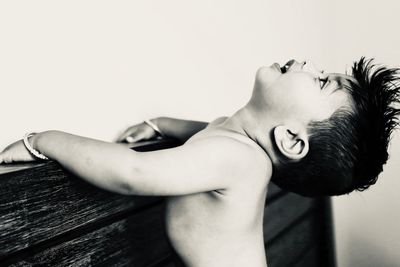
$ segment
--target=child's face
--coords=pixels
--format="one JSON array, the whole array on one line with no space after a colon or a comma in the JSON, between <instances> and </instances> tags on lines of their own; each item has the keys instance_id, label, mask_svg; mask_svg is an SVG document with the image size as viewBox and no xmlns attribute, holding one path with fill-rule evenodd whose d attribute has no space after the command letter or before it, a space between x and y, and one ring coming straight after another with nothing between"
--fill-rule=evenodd
<instances>
[{"instance_id":1,"label":"child's face","mask_svg":"<svg viewBox=\"0 0 400 267\"><path fill-rule=\"evenodd\" d=\"M315 68L311 62L298 62L293 60L286 63L287 70L282 72L279 64L275 63L269 67L262 67L257 71L254 91L256 97L262 97L264 106L271 112L285 121L285 119L294 119L307 124L311 121L321 121L328 118L339 108L346 105L351 107L351 102L349 94L345 91L343 86L352 77L342 74L326 74Z\"/></svg>"}]
</instances>

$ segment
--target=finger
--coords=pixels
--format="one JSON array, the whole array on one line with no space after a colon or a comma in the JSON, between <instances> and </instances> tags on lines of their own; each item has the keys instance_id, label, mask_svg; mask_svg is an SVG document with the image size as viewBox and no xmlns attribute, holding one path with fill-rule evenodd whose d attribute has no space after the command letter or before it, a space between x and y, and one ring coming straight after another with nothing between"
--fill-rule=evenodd
<instances>
[{"instance_id":1,"label":"finger","mask_svg":"<svg viewBox=\"0 0 400 267\"><path fill-rule=\"evenodd\" d=\"M131 136L127 136L129 137L125 137L127 138L125 139L127 143L133 143L134 142L134 138Z\"/></svg>"},{"instance_id":2,"label":"finger","mask_svg":"<svg viewBox=\"0 0 400 267\"><path fill-rule=\"evenodd\" d=\"M10 158L9 160L9 156L8 156L3 153L1 157L1 163L4 164L11 163Z\"/></svg>"},{"instance_id":3,"label":"finger","mask_svg":"<svg viewBox=\"0 0 400 267\"><path fill-rule=\"evenodd\" d=\"M5 154L8 154L4 151L3 150L0 154L0 163L3 164L8 163L7 160L7 155Z\"/></svg>"},{"instance_id":4,"label":"finger","mask_svg":"<svg viewBox=\"0 0 400 267\"><path fill-rule=\"evenodd\" d=\"M139 141L143 139L144 139L143 136L144 135L139 133L137 134L131 135L126 137L126 139L125 139L127 143L134 143Z\"/></svg>"},{"instance_id":5,"label":"finger","mask_svg":"<svg viewBox=\"0 0 400 267\"><path fill-rule=\"evenodd\" d=\"M132 134L132 129L130 128L126 130L120 135L119 136L116 140L116 142L122 142L126 140L126 138Z\"/></svg>"},{"instance_id":6,"label":"finger","mask_svg":"<svg viewBox=\"0 0 400 267\"><path fill-rule=\"evenodd\" d=\"M124 139L124 135L125 137L126 135L127 130L124 131L124 132L120 134L115 138L115 142L120 142Z\"/></svg>"},{"instance_id":7,"label":"finger","mask_svg":"<svg viewBox=\"0 0 400 267\"><path fill-rule=\"evenodd\" d=\"M130 133L132 134L126 135L123 139L122 137L121 142L125 142L130 143L134 142L136 138L135 139L136 134L134 133Z\"/></svg>"}]
</instances>

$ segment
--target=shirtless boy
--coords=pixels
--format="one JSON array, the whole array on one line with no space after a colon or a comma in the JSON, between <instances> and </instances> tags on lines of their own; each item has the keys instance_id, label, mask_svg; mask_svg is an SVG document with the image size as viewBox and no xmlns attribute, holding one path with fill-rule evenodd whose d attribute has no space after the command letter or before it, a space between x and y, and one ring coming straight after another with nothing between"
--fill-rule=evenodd
<instances>
[{"instance_id":1,"label":"shirtless boy","mask_svg":"<svg viewBox=\"0 0 400 267\"><path fill-rule=\"evenodd\" d=\"M104 189L123 194L168 196L166 220L167 231L172 244L185 264L193 267L232 266L244 266L259 267L267 265L264 248L262 222L264 206L268 185L271 179L281 187L308 196L345 194L355 190L363 190L375 182L387 158L387 146L391 132L398 122L395 117L400 111L392 106L399 100L397 69L372 68L371 62L363 59L353 65L352 76L340 74L325 74L308 62L290 61L282 68L276 63L269 67L262 67L257 72L252 96L249 102L231 117L218 119L208 125L204 123L163 118L153 121L166 134L187 140L184 145L171 149L141 153L132 151L125 145L100 141L56 131L49 131L38 133L9 145L0 155L0 163L31 161L42 155L58 162L67 169L86 180ZM118 141L141 139L154 136L155 131L145 124L129 128Z\"/></svg>"}]
</instances>

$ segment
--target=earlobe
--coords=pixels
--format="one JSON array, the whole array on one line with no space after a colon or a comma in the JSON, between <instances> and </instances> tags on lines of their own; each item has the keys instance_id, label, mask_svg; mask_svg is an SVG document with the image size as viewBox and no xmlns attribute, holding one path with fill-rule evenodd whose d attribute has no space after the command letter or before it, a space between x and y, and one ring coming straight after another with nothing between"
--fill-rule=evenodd
<instances>
[{"instance_id":1,"label":"earlobe","mask_svg":"<svg viewBox=\"0 0 400 267\"><path fill-rule=\"evenodd\" d=\"M309 146L307 134L305 130L299 130L293 127L289 127L284 125L280 125L275 127L273 132L274 140L275 144L278 149L286 158L294 160L298 160L306 156L309 150Z\"/></svg>"}]
</instances>

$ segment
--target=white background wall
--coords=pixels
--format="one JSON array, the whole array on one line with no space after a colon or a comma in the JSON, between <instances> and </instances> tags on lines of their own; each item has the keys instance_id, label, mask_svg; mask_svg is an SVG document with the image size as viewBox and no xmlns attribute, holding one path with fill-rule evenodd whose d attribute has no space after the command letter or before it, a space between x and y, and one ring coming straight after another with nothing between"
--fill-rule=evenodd
<instances>
[{"instance_id":1,"label":"white background wall","mask_svg":"<svg viewBox=\"0 0 400 267\"><path fill-rule=\"evenodd\" d=\"M335 234L337 243L338 266L361 267L393 267L400 266L400 176L400 131L397 131L390 148L391 157L376 185L361 193L353 193L348 196L342 196L334 199ZM333 68L337 68L362 55L370 57L375 57L377 61L392 66L400 66L400 36L398 32L398 15L400 11L400 2L395 0L367 1L349 1L341 0L335 2L335 25L331 28L332 34L329 45L332 49Z\"/></svg>"},{"instance_id":2,"label":"white background wall","mask_svg":"<svg viewBox=\"0 0 400 267\"><path fill-rule=\"evenodd\" d=\"M2 131L0 138L0 148L22 136L25 132L57 129L111 141L124 128L143 119L162 115L203 120L210 120L218 116L231 114L249 99L255 72L258 67L276 62L284 63L290 58L310 59L327 71L343 71L362 55L373 57L389 65L399 65L400 57L396 20L399 7L395 0L374 2L341 0L332 2L315 0L299 1L227 1L180 1L0 1L0 89L2 93L0 108ZM377 185L367 192L336 198L334 202L338 260L338 266L395 266L400 264L400 231L397 227L400 223L398 190L400 181L396 180L400 162L399 137L395 137L392 148L392 157Z\"/></svg>"}]
</instances>

